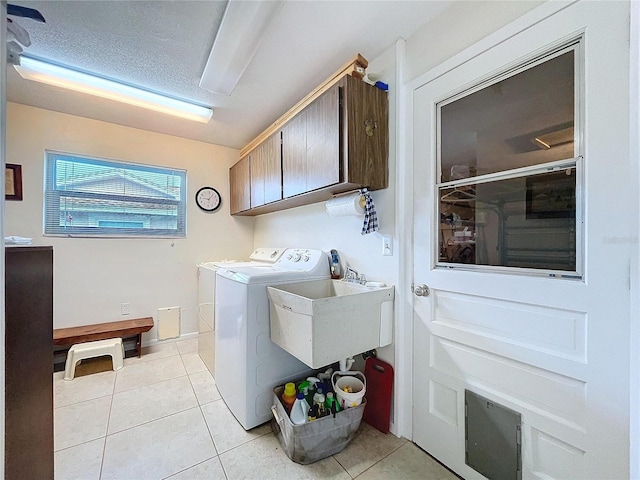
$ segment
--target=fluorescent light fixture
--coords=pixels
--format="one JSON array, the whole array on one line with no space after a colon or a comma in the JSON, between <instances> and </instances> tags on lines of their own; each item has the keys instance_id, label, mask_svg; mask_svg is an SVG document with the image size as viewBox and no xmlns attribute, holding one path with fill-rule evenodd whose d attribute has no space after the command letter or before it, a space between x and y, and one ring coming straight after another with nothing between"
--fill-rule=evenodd
<instances>
[{"instance_id":1,"label":"fluorescent light fixture","mask_svg":"<svg viewBox=\"0 0 640 480\"><path fill-rule=\"evenodd\" d=\"M13 65L23 78L67 89L140 107L189 120L206 123L210 120L214 111L210 108L175 99L134 87L32 58L21 56L20 65Z\"/></svg>"},{"instance_id":2,"label":"fluorescent light fixture","mask_svg":"<svg viewBox=\"0 0 640 480\"><path fill-rule=\"evenodd\" d=\"M574 127L569 127L544 134L532 139L532 142L537 145L541 150L550 149L554 147L574 142Z\"/></svg>"},{"instance_id":3,"label":"fluorescent light fixture","mask_svg":"<svg viewBox=\"0 0 640 480\"><path fill-rule=\"evenodd\" d=\"M253 1L229 0L199 85L204 89L214 93L230 95L255 55L259 47L268 27L280 11L284 3L283 1Z\"/></svg>"}]
</instances>

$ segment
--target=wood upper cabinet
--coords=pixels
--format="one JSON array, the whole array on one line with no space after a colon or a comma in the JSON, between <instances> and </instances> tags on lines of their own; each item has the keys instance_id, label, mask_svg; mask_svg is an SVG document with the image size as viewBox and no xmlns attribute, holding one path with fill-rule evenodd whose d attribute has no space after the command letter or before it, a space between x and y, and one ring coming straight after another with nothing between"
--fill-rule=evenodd
<instances>
[{"instance_id":1,"label":"wood upper cabinet","mask_svg":"<svg viewBox=\"0 0 640 480\"><path fill-rule=\"evenodd\" d=\"M251 209L251 204L250 189L251 185L250 168L249 163L250 161L249 156L245 156L230 168L229 174L230 184L230 212L232 215Z\"/></svg>"},{"instance_id":2,"label":"wood upper cabinet","mask_svg":"<svg viewBox=\"0 0 640 480\"><path fill-rule=\"evenodd\" d=\"M307 162L306 125L307 111L305 110L298 115L285 126L282 130L282 159L283 181L283 197L288 198L303 193L307 191Z\"/></svg>"},{"instance_id":3,"label":"wood upper cabinet","mask_svg":"<svg viewBox=\"0 0 640 480\"><path fill-rule=\"evenodd\" d=\"M341 153L345 186L355 188L366 187L370 190L384 189L388 187L388 161L389 139L388 110L387 92L349 76L344 78L343 89Z\"/></svg>"},{"instance_id":4,"label":"wood upper cabinet","mask_svg":"<svg viewBox=\"0 0 640 480\"><path fill-rule=\"evenodd\" d=\"M243 214L253 208L262 206L281 199L282 195L281 138L280 131L260 144L234 165L230 169L230 214Z\"/></svg>"},{"instance_id":5,"label":"wood upper cabinet","mask_svg":"<svg viewBox=\"0 0 640 480\"><path fill-rule=\"evenodd\" d=\"M366 187L371 191L388 187L388 101L386 92L346 74L293 117L282 122L279 130L249 152L250 164L251 201L249 209L232 211L232 214L256 215L327 200L335 194Z\"/></svg>"},{"instance_id":6,"label":"wood upper cabinet","mask_svg":"<svg viewBox=\"0 0 640 480\"><path fill-rule=\"evenodd\" d=\"M283 197L286 198L335 184L340 181L339 132L340 116L340 88L337 84L311 104L284 127L282 131L283 169Z\"/></svg>"},{"instance_id":7,"label":"wood upper cabinet","mask_svg":"<svg viewBox=\"0 0 640 480\"><path fill-rule=\"evenodd\" d=\"M255 148L249 155L250 159L251 195L250 203L252 208L261 206L282 199L282 177L281 154L281 138L280 131L270 137Z\"/></svg>"}]
</instances>

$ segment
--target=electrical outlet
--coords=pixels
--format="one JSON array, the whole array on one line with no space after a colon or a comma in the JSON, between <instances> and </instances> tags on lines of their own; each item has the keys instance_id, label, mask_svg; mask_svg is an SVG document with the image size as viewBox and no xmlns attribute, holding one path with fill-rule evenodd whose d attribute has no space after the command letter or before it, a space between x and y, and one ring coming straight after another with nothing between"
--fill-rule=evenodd
<instances>
[{"instance_id":1,"label":"electrical outlet","mask_svg":"<svg viewBox=\"0 0 640 480\"><path fill-rule=\"evenodd\" d=\"M129 315L130 313L130 304L128 303L121 303L121 315Z\"/></svg>"},{"instance_id":2,"label":"electrical outlet","mask_svg":"<svg viewBox=\"0 0 640 480\"><path fill-rule=\"evenodd\" d=\"M383 241L382 250L382 255L385 256L392 256L393 254L393 240L391 235L383 235L382 237Z\"/></svg>"}]
</instances>

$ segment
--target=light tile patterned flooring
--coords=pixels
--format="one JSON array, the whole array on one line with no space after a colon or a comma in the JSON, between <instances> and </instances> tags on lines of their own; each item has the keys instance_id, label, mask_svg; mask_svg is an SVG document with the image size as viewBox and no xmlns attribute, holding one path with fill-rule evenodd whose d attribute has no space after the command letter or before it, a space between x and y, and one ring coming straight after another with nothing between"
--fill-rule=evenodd
<instances>
[{"instance_id":1,"label":"light tile patterned flooring","mask_svg":"<svg viewBox=\"0 0 640 480\"><path fill-rule=\"evenodd\" d=\"M410 442L390 434L385 435L363 422L351 444L343 452L306 466L289 461L267 423L248 432L240 426L221 399L214 381L197 353L197 339L158 345L144 349L142 358L125 359L125 368L117 372L110 371L79 377L70 382L63 380L63 372L54 373L55 441L55 480L79 479L83 480L100 479L133 480L170 478L174 480L219 479L277 479L290 478L364 480L387 479L427 479L448 480L457 478Z\"/></svg>"}]
</instances>

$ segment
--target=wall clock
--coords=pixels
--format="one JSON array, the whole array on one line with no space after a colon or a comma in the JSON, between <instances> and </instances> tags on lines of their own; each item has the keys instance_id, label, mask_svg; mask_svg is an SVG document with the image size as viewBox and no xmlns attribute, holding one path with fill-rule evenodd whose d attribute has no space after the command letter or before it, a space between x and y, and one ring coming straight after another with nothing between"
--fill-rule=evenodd
<instances>
[{"instance_id":1,"label":"wall clock","mask_svg":"<svg viewBox=\"0 0 640 480\"><path fill-rule=\"evenodd\" d=\"M206 186L208 187L203 187L198 190L195 196L195 200L198 207L203 210L208 212L212 212L216 210L220 207L221 203L221 197L219 193L215 188Z\"/></svg>"}]
</instances>

